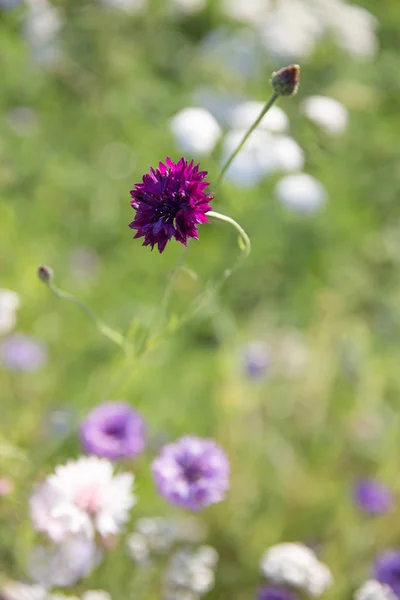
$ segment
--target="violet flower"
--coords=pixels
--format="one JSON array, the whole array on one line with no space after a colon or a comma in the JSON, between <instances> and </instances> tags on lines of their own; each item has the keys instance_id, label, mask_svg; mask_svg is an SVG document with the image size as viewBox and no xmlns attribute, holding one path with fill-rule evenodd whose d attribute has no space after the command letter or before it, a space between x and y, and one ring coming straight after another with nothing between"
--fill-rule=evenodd
<instances>
[{"instance_id":1,"label":"violet flower","mask_svg":"<svg viewBox=\"0 0 400 600\"><path fill-rule=\"evenodd\" d=\"M156 244L160 253L164 250L167 243L172 237L186 246L189 238L198 239L197 224L208 222L206 213L211 210L209 202L214 198L203 191L210 185L203 180L208 172L199 170L199 165L194 166L193 161L189 163L183 158L176 164L168 157L165 164L160 162L157 169L150 168L150 174L145 174L141 183L135 184L135 188L130 193L132 197L131 205L136 211L134 221L130 223L130 228L138 230L134 238L144 237L143 246L151 245L152 250Z\"/></svg>"},{"instance_id":2,"label":"violet flower","mask_svg":"<svg viewBox=\"0 0 400 600\"><path fill-rule=\"evenodd\" d=\"M162 450L160 455L154 460L152 467L153 476L159 493L171 503L193 511L197 511L205 507L223 500L229 487L229 463L225 453L213 440L199 438L194 436L185 436L173 443L167 444Z\"/></svg>"},{"instance_id":3,"label":"violet flower","mask_svg":"<svg viewBox=\"0 0 400 600\"><path fill-rule=\"evenodd\" d=\"M265 584L259 588L257 596L257 600L299 600L295 593L281 586Z\"/></svg>"},{"instance_id":4,"label":"violet flower","mask_svg":"<svg viewBox=\"0 0 400 600\"><path fill-rule=\"evenodd\" d=\"M80 428L80 438L83 449L87 453L114 460L125 458L134 458L143 452L146 444L146 425L141 415L128 404L120 401L109 401L101 404L91 411L82 422Z\"/></svg>"},{"instance_id":5,"label":"violet flower","mask_svg":"<svg viewBox=\"0 0 400 600\"><path fill-rule=\"evenodd\" d=\"M400 597L400 548L390 549L385 551L379 555L376 561L374 571L374 578L381 583L387 585L391 588L395 595Z\"/></svg>"},{"instance_id":6,"label":"violet flower","mask_svg":"<svg viewBox=\"0 0 400 600\"><path fill-rule=\"evenodd\" d=\"M22 371L31 372L39 370L47 361L47 352L45 346L34 339L21 334L12 334L5 338L1 344L0 349L0 353L1 361L8 370L13 371Z\"/></svg>"},{"instance_id":7,"label":"violet flower","mask_svg":"<svg viewBox=\"0 0 400 600\"><path fill-rule=\"evenodd\" d=\"M388 488L373 478L365 478L357 481L354 487L353 495L354 503L360 511L372 515L378 515L383 514L389 511L393 504L393 496Z\"/></svg>"}]
</instances>

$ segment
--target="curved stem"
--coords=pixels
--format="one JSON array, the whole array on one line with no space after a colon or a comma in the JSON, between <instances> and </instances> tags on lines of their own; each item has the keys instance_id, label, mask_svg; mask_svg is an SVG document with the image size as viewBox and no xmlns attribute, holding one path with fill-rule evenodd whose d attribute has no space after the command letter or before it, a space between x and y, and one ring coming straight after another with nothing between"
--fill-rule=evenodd
<instances>
[{"instance_id":1,"label":"curved stem","mask_svg":"<svg viewBox=\"0 0 400 600\"><path fill-rule=\"evenodd\" d=\"M215 185L215 189L219 185L225 174L227 170L235 158L241 150L252 133L258 126L265 115L272 106L279 96L280 94L274 93L264 106L259 116L250 127L245 134L241 141L237 147L228 158L224 165L222 167Z\"/></svg>"},{"instance_id":2,"label":"curved stem","mask_svg":"<svg viewBox=\"0 0 400 600\"><path fill-rule=\"evenodd\" d=\"M66 300L74 304L89 316L100 333L112 341L120 347L124 347L124 337L118 332L101 322L91 308L71 294L60 289L51 282L48 282L48 287L58 298Z\"/></svg>"},{"instance_id":3,"label":"curved stem","mask_svg":"<svg viewBox=\"0 0 400 600\"><path fill-rule=\"evenodd\" d=\"M251 244L250 239L246 232L235 220L228 216L222 214L215 211L208 211L206 215L220 220L228 223L232 225L236 229L239 234L239 245L245 256L244 257L248 256L251 250Z\"/></svg>"}]
</instances>

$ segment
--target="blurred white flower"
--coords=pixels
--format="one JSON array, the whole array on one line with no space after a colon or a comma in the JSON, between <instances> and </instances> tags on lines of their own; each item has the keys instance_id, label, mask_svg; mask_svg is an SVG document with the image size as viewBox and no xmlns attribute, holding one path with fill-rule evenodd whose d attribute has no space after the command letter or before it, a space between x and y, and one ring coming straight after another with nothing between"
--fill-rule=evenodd
<instances>
[{"instance_id":1,"label":"blurred white flower","mask_svg":"<svg viewBox=\"0 0 400 600\"><path fill-rule=\"evenodd\" d=\"M100 551L93 542L85 537L72 538L61 544L50 547L37 546L33 549L28 557L28 572L31 579L46 588L59 587L68 587L73 585L81 579L87 576L100 564L102 556Z\"/></svg>"},{"instance_id":2,"label":"blurred white flower","mask_svg":"<svg viewBox=\"0 0 400 600\"><path fill-rule=\"evenodd\" d=\"M392 591L389 586L384 585L379 582L375 580L370 580L365 582L361 588L357 590L354 596L354 600L395 600L398 598Z\"/></svg>"},{"instance_id":3,"label":"blurred white flower","mask_svg":"<svg viewBox=\"0 0 400 600\"><path fill-rule=\"evenodd\" d=\"M215 119L206 109L199 107L190 107L182 110L173 117L170 122L170 127L175 140L176 144L183 153L188 153L197 156L207 155L213 150L221 134L221 128Z\"/></svg>"},{"instance_id":4,"label":"blurred white flower","mask_svg":"<svg viewBox=\"0 0 400 600\"><path fill-rule=\"evenodd\" d=\"M256 24L260 21L260 16L266 13L270 5L270 0L222 0L222 9L227 17L242 21Z\"/></svg>"},{"instance_id":5,"label":"blurred white flower","mask_svg":"<svg viewBox=\"0 0 400 600\"><path fill-rule=\"evenodd\" d=\"M63 24L61 17L60 12L45 0L27 0L28 9L24 26L24 31L25 37L30 47L32 55L37 62L46 66L51 66L59 61L61 54L58 40L58 36Z\"/></svg>"},{"instance_id":6,"label":"blurred white flower","mask_svg":"<svg viewBox=\"0 0 400 600\"><path fill-rule=\"evenodd\" d=\"M264 102L254 101L248 101L240 104L233 109L229 119L229 123L231 127L241 129L247 129L252 125L259 116L264 106ZM280 108L276 106L272 106L262 120L259 125L260 128L268 130L274 133L282 133L287 130L289 122L286 113Z\"/></svg>"},{"instance_id":7,"label":"blurred white flower","mask_svg":"<svg viewBox=\"0 0 400 600\"><path fill-rule=\"evenodd\" d=\"M306 214L312 214L319 210L324 204L327 198L326 190L320 182L310 175L302 173L287 175L278 182L275 188L275 193L279 201L288 209L295 212Z\"/></svg>"},{"instance_id":8,"label":"blurred white flower","mask_svg":"<svg viewBox=\"0 0 400 600\"><path fill-rule=\"evenodd\" d=\"M39 531L46 533L49 538L55 542L64 541L68 535L85 534L90 540L96 531L104 538L120 534L121 527L128 519L130 508L135 504L136 500L132 491L133 475L129 473L113 474L113 466L109 461L94 456L82 457L75 461L70 461L64 465L56 467L54 474L49 476L35 491L30 499L30 510L33 526Z\"/></svg>"},{"instance_id":9,"label":"blurred white flower","mask_svg":"<svg viewBox=\"0 0 400 600\"><path fill-rule=\"evenodd\" d=\"M11 580L4 584L0 589L0 597L5 600L47 600L47 594L46 590L42 587L37 585L28 585L21 582Z\"/></svg>"},{"instance_id":10,"label":"blurred white flower","mask_svg":"<svg viewBox=\"0 0 400 600\"><path fill-rule=\"evenodd\" d=\"M230 122L230 115L236 107L244 101L243 96L237 93L223 92L207 86L204 86L196 89L193 95L193 99L196 104L206 109L223 125L228 125Z\"/></svg>"},{"instance_id":11,"label":"blurred white flower","mask_svg":"<svg viewBox=\"0 0 400 600\"><path fill-rule=\"evenodd\" d=\"M15 292L7 289L0 289L0 335L5 334L12 330L16 323L16 312L20 305L20 299L19 295Z\"/></svg>"},{"instance_id":12,"label":"blurred white flower","mask_svg":"<svg viewBox=\"0 0 400 600\"><path fill-rule=\"evenodd\" d=\"M220 28L211 31L201 42L200 51L206 66L219 66L221 71L230 71L243 77L250 78L255 76L259 73L262 63L262 46L252 32L244 29L233 31L224 28Z\"/></svg>"},{"instance_id":13,"label":"blurred white flower","mask_svg":"<svg viewBox=\"0 0 400 600\"><path fill-rule=\"evenodd\" d=\"M128 556L138 563L147 563L151 558L151 550L149 546L148 542L146 538L143 534L137 532L133 532L127 536L126 541L126 547Z\"/></svg>"},{"instance_id":14,"label":"blurred white flower","mask_svg":"<svg viewBox=\"0 0 400 600\"><path fill-rule=\"evenodd\" d=\"M199 596L206 594L214 587L215 579L214 569L218 560L218 555L213 547L203 546L196 550L182 549L175 552L171 557L164 576L164 598L175 598L174 594L183 591L191 592Z\"/></svg>"},{"instance_id":15,"label":"blurred white flower","mask_svg":"<svg viewBox=\"0 0 400 600\"><path fill-rule=\"evenodd\" d=\"M147 0L99 0L105 6L113 9L120 10L124 12L133 14L139 12L143 10L147 7Z\"/></svg>"},{"instance_id":16,"label":"blurred white flower","mask_svg":"<svg viewBox=\"0 0 400 600\"><path fill-rule=\"evenodd\" d=\"M305 592L314 597L319 597L332 584L333 580L332 576L327 566L318 560L313 551L302 544L298 543L282 543L271 547L270 549L266 551L261 560L261 569L264 575L273 582L290 586L297 588Z\"/></svg>"},{"instance_id":17,"label":"blurred white flower","mask_svg":"<svg viewBox=\"0 0 400 600\"><path fill-rule=\"evenodd\" d=\"M303 374L309 362L310 356L309 348L303 336L300 331L293 330L289 330L280 333L274 343L273 352L273 359L274 365L278 372L287 377L295 377Z\"/></svg>"},{"instance_id":18,"label":"blurred white flower","mask_svg":"<svg viewBox=\"0 0 400 600\"><path fill-rule=\"evenodd\" d=\"M377 19L366 9L356 5L348 5L342 2L340 11L332 11L331 18L331 25L336 35L339 45L353 56L363 58L370 58L375 56L378 51L378 43L376 35L376 31L378 23Z\"/></svg>"},{"instance_id":19,"label":"blurred white flower","mask_svg":"<svg viewBox=\"0 0 400 600\"><path fill-rule=\"evenodd\" d=\"M305 160L303 151L297 142L292 137L280 135L274 137L274 153L276 165L276 169L288 172L301 170L304 166Z\"/></svg>"},{"instance_id":20,"label":"blurred white flower","mask_svg":"<svg viewBox=\"0 0 400 600\"><path fill-rule=\"evenodd\" d=\"M341 134L346 130L348 123L348 112L344 105L334 99L329 97L316 95L308 97L302 104L302 110L307 117L316 124L320 126L327 134Z\"/></svg>"},{"instance_id":21,"label":"blurred white flower","mask_svg":"<svg viewBox=\"0 0 400 600\"><path fill-rule=\"evenodd\" d=\"M242 149L227 170L225 175L225 179L236 185L244 187L251 187L257 184L267 175L276 170L276 162L272 151L273 145L273 135L263 130L256 130L251 135ZM233 130L228 132L223 141L223 147L221 163L223 164L240 143L245 133L245 130Z\"/></svg>"},{"instance_id":22,"label":"blurred white flower","mask_svg":"<svg viewBox=\"0 0 400 600\"><path fill-rule=\"evenodd\" d=\"M81 600L111 600L111 595L107 592L103 590L89 590L85 592L81 595Z\"/></svg>"}]
</instances>

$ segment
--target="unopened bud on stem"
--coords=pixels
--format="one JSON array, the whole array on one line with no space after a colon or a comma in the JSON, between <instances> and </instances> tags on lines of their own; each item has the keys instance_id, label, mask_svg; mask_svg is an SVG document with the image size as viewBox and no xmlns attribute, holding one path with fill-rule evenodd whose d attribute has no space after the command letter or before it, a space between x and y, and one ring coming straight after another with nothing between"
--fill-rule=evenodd
<instances>
[{"instance_id":1,"label":"unopened bud on stem","mask_svg":"<svg viewBox=\"0 0 400 600\"><path fill-rule=\"evenodd\" d=\"M274 90L278 95L285 96L291 96L297 93L300 81L300 65L289 65L289 66L282 68L276 72L273 72L271 79L271 83Z\"/></svg>"},{"instance_id":2,"label":"unopened bud on stem","mask_svg":"<svg viewBox=\"0 0 400 600\"><path fill-rule=\"evenodd\" d=\"M38 269L37 273L40 280L46 284L50 283L51 280L53 276L53 270L49 267L45 265L41 265Z\"/></svg>"}]
</instances>

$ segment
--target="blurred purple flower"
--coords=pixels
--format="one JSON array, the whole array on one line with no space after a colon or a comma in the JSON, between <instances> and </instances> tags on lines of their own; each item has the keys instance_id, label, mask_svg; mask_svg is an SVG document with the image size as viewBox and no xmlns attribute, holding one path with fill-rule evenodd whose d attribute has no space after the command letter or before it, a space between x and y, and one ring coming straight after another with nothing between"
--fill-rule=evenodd
<instances>
[{"instance_id":1,"label":"blurred purple flower","mask_svg":"<svg viewBox=\"0 0 400 600\"><path fill-rule=\"evenodd\" d=\"M400 548L387 550L380 554L377 559L375 564L374 575L375 579L381 583L389 586L396 595L400 597Z\"/></svg>"},{"instance_id":2,"label":"blurred purple flower","mask_svg":"<svg viewBox=\"0 0 400 600\"><path fill-rule=\"evenodd\" d=\"M4 339L0 347L0 351L1 361L8 370L13 371L35 371L40 369L47 361L47 352L45 346L41 343L34 339L21 334L12 334Z\"/></svg>"},{"instance_id":3,"label":"blurred purple flower","mask_svg":"<svg viewBox=\"0 0 400 600\"><path fill-rule=\"evenodd\" d=\"M257 596L257 600L297 600L298 597L295 594L295 593L283 587L279 586L266 584L259 588Z\"/></svg>"},{"instance_id":4,"label":"blurred purple flower","mask_svg":"<svg viewBox=\"0 0 400 600\"><path fill-rule=\"evenodd\" d=\"M203 191L210 185L203 180L208 172L199 170L199 165L194 166L193 161L189 163L183 158L176 164L168 157L164 165L161 161L157 169L150 168L150 174L145 174L141 183L135 184L135 188L130 193L132 197L131 206L137 211L134 221L130 223L130 228L138 230L134 238L144 237L144 246L151 245L152 250L156 244L160 253L164 250L167 243L172 237L186 246L189 238L198 239L197 224L208 222L206 213L211 210L209 202L214 198Z\"/></svg>"},{"instance_id":5,"label":"blurred purple flower","mask_svg":"<svg viewBox=\"0 0 400 600\"><path fill-rule=\"evenodd\" d=\"M184 436L175 442L165 445L160 454L154 461L152 467L153 476L159 493L173 504L195 511L223 500L226 492L229 488L229 476L230 468L226 453L212 440L199 438L194 436Z\"/></svg>"},{"instance_id":6,"label":"blurred purple flower","mask_svg":"<svg viewBox=\"0 0 400 600\"><path fill-rule=\"evenodd\" d=\"M260 380L266 376L271 362L271 358L268 346L265 343L261 342L252 342L245 347L243 354L244 364L248 377L255 380Z\"/></svg>"},{"instance_id":7,"label":"blurred purple flower","mask_svg":"<svg viewBox=\"0 0 400 600\"><path fill-rule=\"evenodd\" d=\"M392 494L388 488L373 478L365 478L356 482L353 493L354 503L360 511L373 515L383 514L389 511L393 504L393 498Z\"/></svg>"},{"instance_id":8,"label":"blurred purple flower","mask_svg":"<svg viewBox=\"0 0 400 600\"><path fill-rule=\"evenodd\" d=\"M80 438L84 451L89 454L93 454L113 460L124 458L133 458L143 452L146 444L146 425L139 413L133 409L126 402L109 401L101 404L91 411L81 424L80 429Z\"/></svg>"}]
</instances>

